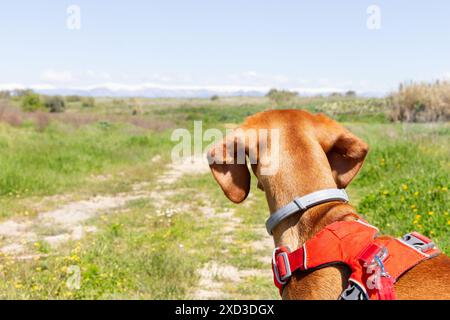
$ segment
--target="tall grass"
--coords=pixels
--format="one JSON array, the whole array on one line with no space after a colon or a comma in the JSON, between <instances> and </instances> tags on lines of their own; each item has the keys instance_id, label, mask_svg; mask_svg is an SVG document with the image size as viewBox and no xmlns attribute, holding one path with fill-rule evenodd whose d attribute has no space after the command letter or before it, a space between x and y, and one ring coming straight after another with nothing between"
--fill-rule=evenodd
<instances>
[{"instance_id":1,"label":"tall grass","mask_svg":"<svg viewBox=\"0 0 450 320\"><path fill-rule=\"evenodd\" d=\"M414 122L447 121L450 119L450 83L437 81L437 82L431 84L425 83L413 83L401 85L398 92L393 94L390 98L391 109L390 116L393 121Z\"/></svg>"},{"instance_id":2,"label":"tall grass","mask_svg":"<svg viewBox=\"0 0 450 320\"><path fill-rule=\"evenodd\" d=\"M79 128L57 122L53 122L43 130L37 130L32 126L16 128L9 125L0 123L0 196L43 195L53 194L83 184L85 178L91 174L100 174L118 166L149 161L154 154L158 153L161 145L171 143L162 133L153 133L125 124L116 124L103 121L83 126Z\"/></svg>"}]
</instances>

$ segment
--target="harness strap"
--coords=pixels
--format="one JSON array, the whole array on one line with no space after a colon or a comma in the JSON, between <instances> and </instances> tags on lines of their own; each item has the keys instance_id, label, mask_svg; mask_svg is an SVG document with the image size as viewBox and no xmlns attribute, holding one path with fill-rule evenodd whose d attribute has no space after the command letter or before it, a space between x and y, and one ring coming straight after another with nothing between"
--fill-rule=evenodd
<instances>
[{"instance_id":1,"label":"harness strap","mask_svg":"<svg viewBox=\"0 0 450 320\"><path fill-rule=\"evenodd\" d=\"M279 288L281 296L282 289L294 272L315 269L339 263L346 264L352 271L349 281L354 286L356 283L362 297L376 299L395 299L395 293L393 285L400 276L422 261L435 256L440 253L431 240L415 232L408 234L401 239L396 239L388 237L377 237L378 229L362 220L340 221L327 226L304 244L301 248L291 252L285 247L279 247L274 250L272 264L275 285Z\"/></svg>"}]
</instances>

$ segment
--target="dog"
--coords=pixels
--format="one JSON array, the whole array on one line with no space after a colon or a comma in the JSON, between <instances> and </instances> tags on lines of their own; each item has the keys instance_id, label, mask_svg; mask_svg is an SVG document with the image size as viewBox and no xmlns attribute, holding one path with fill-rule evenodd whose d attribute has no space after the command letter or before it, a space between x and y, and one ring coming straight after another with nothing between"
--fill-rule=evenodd
<instances>
[{"instance_id":1,"label":"dog","mask_svg":"<svg viewBox=\"0 0 450 320\"><path fill-rule=\"evenodd\" d=\"M252 154L253 160L251 168L258 181L257 187L264 191L271 214L291 202L294 198L325 189L347 187L361 168L369 149L367 144L341 125L323 114L312 114L303 110L270 110L255 114L247 118L239 128L240 135L231 133L207 152L212 174L226 196L234 203L239 203L245 200L249 192L251 175L247 163L235 162L237 155L236 150L240 147L244 149L248 158ZM349 203L331 201L313 207L299 214L294 214L283 220L273 228L273 236L275 247L285 246L293 250L297 249L328 225L340 221L351 221L359 218L355 209ZM398 299L450 299L450 259L443 254L436 257L423 261L402 275L395 284L395 291ZM338 299L349 283L350 269L344 265L332 265L313 271L295 272L282 290L282 299ZM279 151L275 154L270 154L271 141L265 142L265 147L269 152L262 153L251 149L256 147L249 143L244 134L250 130L270 129L277 129L279 133ZM278 160L278 170L272 174L262 174L262 162L266 163Z\"/></svg>"}]
</instances>

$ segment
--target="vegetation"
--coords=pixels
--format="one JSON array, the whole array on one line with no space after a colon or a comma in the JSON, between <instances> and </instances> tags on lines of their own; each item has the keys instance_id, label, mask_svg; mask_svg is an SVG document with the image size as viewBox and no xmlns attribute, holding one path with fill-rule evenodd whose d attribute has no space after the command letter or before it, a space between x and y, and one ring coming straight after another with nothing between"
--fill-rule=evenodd
<instances>
[{"instance_id":1,"label":"vegetation","mask_svg":"<svg viewBox=\"0 0 450 320\"><path fill-rule=\"evenodd\" d=\"M42 109L43 105L40 97L37 93L29 92L24 94L22 98L22 102L21 106L23 111L30 112L36 111L40 109Z\"/></svg>"},{"instance_id":2,"label":"vegetation","mask_svg":"<svg viewBox=\"0 0 450 320\"><path fill-rule=\"evenodd\" d=\"M298 95L298 93L296 92L289 91L285 90L271 89L267 94L266 96L278 106L287 105L291 103Z\"/></svg>"},{"instance_id":3,"label":"vegetation","mask_svg":"<svg viewBox=\"0 0 450 320\"><path fill-rule=\"evenodd\" d=\"M219 102L208 99L124 99L96 98L94 107L86 108L81 104L83 99L65 98L65 113L25 112L19 109L28 94L22 97L12 96L10 104L0 105L0 216L1 220L28 221L38 214L81 199L108 195L116 197L135 192L136 185L142 197L112 209L106 209L85 223L97 231L54 247L45 241L44 237L62 232L54 229L36 230L37 238L23 245L33 254L19 260L16 253L0 253L0 297L47 299L191 298L200 280L198 270L211 261L233 268L245 275L238 281L214 275L213 281L220 280L223 296L229 298L248 298L278 299L278 294L270 278L270 250L256 245L268 237L264 232L264 222L268 214L264 193L256 188L254 178L249 199L239 206L227 201L209 173L186 175L172 183L162 182L173 143L169 140L172 129L182 127L192 129L193 120L203 120L203 128L224 128L242 122L247 115L274 107L270 97L220 98ZM386 100L341 96L322 98L292 97L290 107L325 113L338 120L369 143L371 150L361 172L348 188L351 201L368 221L375 224L384 232L398 237L414 229L432 238L445 253L450 253L449 178L450 127L448 123L389 123L390 107ZM74 265L81 273L80 288L72 288L67 286ZM131 116L137 105L140 113ZM0 248L7 246L1 238Z\"/></svg>"},{"instance_id":4,"label":"vegetation","mask_svg":"<svg viewBox=\"0 0 450 320\"><path fill-rule=\"evenodd\" d=\"M47 98L45 102L45 107L50 111L48 112L56 113L63 112L65 109L65 102L63 98L59 96L52 96Z\"/></svg>"},{"instance_id":5,"label":"vegetation","mask_svg":"<svg viewBox=\"0 0 450 320\"><path fill-rule=\"evenodd\" d=\"M432 84L424 83L412 83L400 85L398 92L391 95L390 100L391 109L389 114L391 119L395 121L412 122L449 121L450 117L450 83L438 81Z\"/></svg>"},{"instance_id":6,"label":"vegetation","mask_svg":"<svg viewBox=\"0 0 450 320\"><path fill-rule=\"evenodd\" d=\"M11 95L9 91L0 91L0 99L9 99Z\"/></svg>"},{"instance_id":7,"label":"vegetation","mask_svg":"<svg viewBox=\"0 0 450 320\"><path fill-rule=\"evenodd\" d=\"M95 99L92 97L85 97L80 100L81 102L82 100L82 107L87 108L93 108L95 105Z\"/></svg>"}]
</instances>

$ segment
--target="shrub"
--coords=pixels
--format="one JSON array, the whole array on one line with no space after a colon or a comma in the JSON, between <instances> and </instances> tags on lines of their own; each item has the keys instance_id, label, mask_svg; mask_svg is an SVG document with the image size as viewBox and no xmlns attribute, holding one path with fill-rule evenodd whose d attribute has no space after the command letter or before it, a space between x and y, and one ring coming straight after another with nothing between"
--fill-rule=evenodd
<instances>
[{"instance_id":1,"label":"shrub","mask_svg":"<svg viewBox=\"0 0 450 320\"><path fill-rule=\"evenodd\" d=\"M272 89L265 95L278 106L285 104L288 104L294 100L298 95L298 94L299 93L285 90L282 90Z\"/></svg>"},{"instance_id":2,"label":"shrub","mask_svg":"<svg viewBox=\"0 0 450 320\"><path fill-rule=\"evenodd\" d=\"M212 101L216 101L220 99L218 95L214 95L209 99Z\"/></svg>"},{"instance_id":3,"label":"shrub","mask_svg":"<svg viewBox=\"0 0 450 320\"><path fill-rule=\"evenodd\" d=\"M55 113L63 112L65 108L65 102L63 98L59 96L51 96L46 99L45 106L50 112Z\"/></svg>"},{"instance_id":4,"label":"shrub","mask_svg":"<svg viewBox=\"0 0 450 320\"><path fill-rule=\"evenodd\" d=\"M314 106L313 111L316 112L322 112L338 121L353 121L360 122L358 121L383 122L388 122L389 120L386 114L387 112L387 104L386 99L380 98L372 98L368 99L360 98L340 98L332 99L330 98Z\"/></svg>"},{"instance_id":5,"label":"shrub","mask_svg":"<svg viewBox=\"0 0 450 320\"><path fill-rule=\"evenodd\" d=\"M66 101L69 103L73 102L77 102L82 101L82 97L81 97L77 95L71 95L66 97Z\"/></svg>"},{"instance_id":6,"label":"shrub","mask_svg":"<svg viewBox=\"0 0 450 320\"><path fill-rule=\"evenodd\" d=\"M415 122L449 121L450 117L450 83L438 81L432 84L424 83L419 83L401 84L398 91L390 96L389 100L391 109L390 112L390 117L392 121Z\"/></svg>"},{"instance_id":7,"label":"shrub","mask_svg":"<svg viewBox=\"0 0 450 320\"><path fill-rule=\"evenodd\" d=\"M41 132L43 131L49 126L50 122L50 115L46 112L38 111L34 113L32 118L34 121L37 131Z\"/></svg>"},{"instance_id":8,"label":"shrub","mask_svg":"<svg viewBox=\"0 0 450 320\"><path fill-rule=\"evenodd\" d=\"M10 92L8 91L0 91L0 99L9 99L10 97Z\"/></svg>"},{"instance_id":9,"label":"shrub","mask_svg":"<svg viewBox=\"0 0 450 320\"><path fill-rule=\"evenodd\" d=\"M22 98L21 106L23 111L30 112L36 111L37 110L42 109L42 104L41 99L39 95L31 91L24 95Z\"/></svg>"},{"instance_id":10,"label":"shrub","mask_svg":"<svg viewBox=\"0 0 450 320\"><path fill-rule=\"evenodd\" d=\"M85 108L93 108L95 105L95 99L92 97L85 97L81 100L82 102L82 107Z\"/></svg>"},{"instance_id":11,"label":"shrub","mask_svg":"<svg viewBox=\"0 0 450 320\"><path fill-rule=\"evenodd\" d=\"M347 97L354 97L356 96L356 92L352 90L350 90L346 92L345 95Z\"/></svg>"},{"instance_id":12,"label":"shrub","mask_svg":"<svg viewBox=\"0 0 450 320\"><path fill-rule=\"evenodd\" d=\"M116 107L122 107L126 105L126 104L125 100L121 99L113 99L112 101L112 105Z\"/></svg>"},{"instance_id":13,"label":"shrub","mask_svg":"<svg viewBox=\"0 0 450 320\"><path fill-rule=\"evenodd\" d=\"M23 113L16 109L11 107L5 103L0 102L0 122L4 122L9 124L10 125L15 127L19 127L22 125L23 121Z\"/></svg>"}]
</instances>

